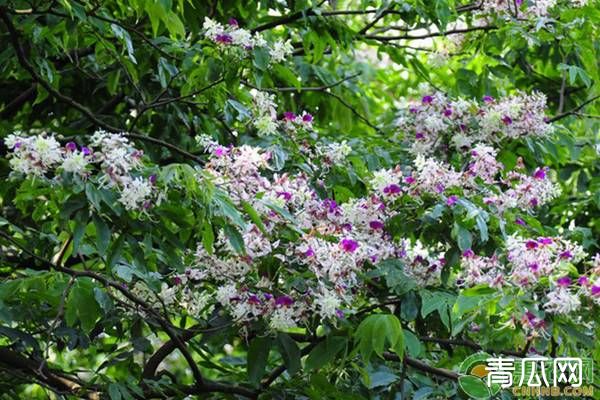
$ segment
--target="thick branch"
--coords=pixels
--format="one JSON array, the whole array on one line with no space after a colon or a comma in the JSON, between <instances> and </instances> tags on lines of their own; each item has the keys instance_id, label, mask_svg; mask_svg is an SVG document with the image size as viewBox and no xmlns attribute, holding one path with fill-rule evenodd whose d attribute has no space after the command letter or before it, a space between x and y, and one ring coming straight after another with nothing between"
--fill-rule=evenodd
<instances>
[{"instance_id":1,"label":"thick branch","mask_svg":"<svg viewBox=\"0 0 600 400\"><path fill-rule=\"evenodd\" d=\"M430 366L422 361L411 358L405 356L402 361L396 354L388 352L383 352L384 359L391 361L405 362L407 365L424 372L441 377L453 380L457 380L460 375L453 371L447 369L434 367Z\"/></svg>"}]
</instances>

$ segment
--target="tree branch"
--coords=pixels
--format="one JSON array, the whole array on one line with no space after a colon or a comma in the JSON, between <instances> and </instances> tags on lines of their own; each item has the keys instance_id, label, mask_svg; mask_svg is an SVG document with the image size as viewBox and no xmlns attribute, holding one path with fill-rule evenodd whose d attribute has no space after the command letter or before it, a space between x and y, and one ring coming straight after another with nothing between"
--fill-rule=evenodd
<instances>
[{"instance_id":1,"label":"tree branch","mask_svg":"<svg viewBox=\"0 0 600 400\"><path fill-rule=\"evenodd\" d=\"M589 104L600 98L600 94L595 96L587 100L578 106L566 112L559 114L548 120L549 123L555 122L571 115L575 115L582 109Z\"/></svg>"}]
</instances>

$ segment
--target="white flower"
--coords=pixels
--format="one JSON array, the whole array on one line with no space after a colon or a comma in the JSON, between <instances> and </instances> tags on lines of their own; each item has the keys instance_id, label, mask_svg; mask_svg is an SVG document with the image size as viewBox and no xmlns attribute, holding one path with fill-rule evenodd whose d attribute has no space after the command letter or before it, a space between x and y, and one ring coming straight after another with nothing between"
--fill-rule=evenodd
<instances>
[{"instance_id":1,"label":"white flower","mask_svg":"<svg viewBox=\"0 0 600 400\"><path fill-rule=\"evenodd\" d=\"M543 306L546 312L550 313L559 314L568 314L575 311L580 307L581 303L577 295L571 293L567 288L557 287L556 289L546 294L548 300Z\"/></svg>"},{"instance_id":2,"label":"white flower","mask_svg":"<svg viewBox=\"0 0 600 400\"><path fill-rule=\"evenodd\" d=\"M124 205L127 210L134 210L143 208L147 208L153 189L151 183L147 180L140 177L129 178L124 181L124 185L121 190L121 194L119 201Z\"/></svg>"},{"instance_id":3,"label":"white flower","mask_svg":"<svg viewBox=\"0 0 600 400\"><path fill-rule=\"evenodd\" d=\"M284 61L287 57L291 55L294 49L293 48L290 40L285 41L279 40L273 44L271 48L270 47L269 53L271 57L271 61L276 63Z\"/></svg>"},{"instance_id":4,"label":"white flower","mask_svg":"<svg viewBox=\"0 0 600 400\"><path fill-rule=\"evenodd\" d=\"M61 166L63 171L83 175L87 172L87 167L91 160L81 151L73 151L66 154Z\"/></svg>"},{"instance_id":5,"label":"white flower","mask_svg":"<svg viewBox=\"0 0 600 400\"><path fill-rule=\"evenodd\" d=\"M332 292L325 289L323 292L316 295L314 301L318 309L317 312L324 318L332 318L336 317L337 310L339 309L342 303L341 299Z\"/></svg>"},{"instance_id":6,"label":"white flower","mask_svg":"<svg viewBox=\"0 0 600 400\"><path fill-rule=\"evenodd\" d=\"M270 317L269 324L270 328L275 331L280 331L290 329L295 327L298 325L294 319L294 309L290 307L281 307L274 310Z\"/></svg>"}]
</instances>

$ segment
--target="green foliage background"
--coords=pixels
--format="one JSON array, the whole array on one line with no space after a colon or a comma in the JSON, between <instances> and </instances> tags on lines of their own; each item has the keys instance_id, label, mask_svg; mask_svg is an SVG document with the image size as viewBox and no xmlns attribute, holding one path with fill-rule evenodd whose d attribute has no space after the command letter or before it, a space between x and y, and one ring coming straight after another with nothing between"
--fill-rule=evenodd
<instances>
[{"instance_id":1,"label":"green foliage background","mask_svg":"<svg viewBox=\"0 0 600 400\"><path fill-rule=\"evenodd\" d=\"M325 191L340 200L366 193L362 180L369 170L392 166L407 155L405 149L389 144L401 98L417 96L416 88L423 82L452 96L476 98L536 90L546 93L558 131L548 140L514 142L502 148L501 159L510 166L521 156L528 165L545 165L555 170L564 194L527 221L538 236L567 232L592 254L599 250L600 224L599 97L600 9L595 1L580 9L561 1L547 24L493 16L484 30L473 23L478 4L451 0L363 1L130 0L0 1L0 138L16 131L53 131L66 139L91 135L95 128L130 132L137 145L181 187L158 210L156 220L139 220L115 206L115 198L87 183L78 188L79 193L57 192L34 181L10 181L7 158L0 158L0 398L69 398L98 396L114 400L136 398L235 398L239 397L336 399L465 398L453 376L463 358L479 349L520 351L527 345L523 333L497 326L475 344L463 328L481 309L490 326L511 314L509 303L485 287L459 293L450 286L420 291L393 275L394 266L381 266L389 289L380 291L362 319L357 317L338 330L318 331L318 340L305 342L285 333L243 341L234 326L217 329L223 321L208 321L192 336L187 320L173 316L173 327L164 326L150 315L119 313L106 288L137 277L159 288L151 273L182 269L182 253L207 237L206 231L225 224L225 218L252 218L247 210L231 210L212 187L200 187L190 166L201 165L206 159L193 137L207 132L224 144L251 144L274 148L286 169L302 163L296 145L282 137L260 138L247 128L243 117L252 86L275 92L281 110L313 112L319 137L337 141L348 140L354 149L351 168L335 170L325 178ZM295 49L292 61L269 67L258 51L241 61L218 51L202 37L201 28L205 16L224 23L235 17L243 27L261 32L270 40L291 39ZM547 352L589 356L600 362L597 327L578 323L576 318L555 323ZM400 222L397 231L425 240L432 234L461 241L450 233L456 221L479 234L466 216L446 215L439 225L426 220ZM143 371L160 346L146 339L152 332L173 347L186 346L206 381L199 383L178 351L157 376ZM429 64L429 54L453 34L452 24L459 19L468 25L465 45L441 65ZM84 259L94 253L103 260L104 269L88 272ZM63 267L78 272L74 275L48 265L57 254L65 257ZM260 381L283 364L287 374L273 382ZM384 302L393 292L400 307L392 308ZM227 356L222 347L233 342L234 352ZM129 269L118 263L122 258L131 262ZM89 213L89 203L102 212Z\"/></svg>"}]
</instances>

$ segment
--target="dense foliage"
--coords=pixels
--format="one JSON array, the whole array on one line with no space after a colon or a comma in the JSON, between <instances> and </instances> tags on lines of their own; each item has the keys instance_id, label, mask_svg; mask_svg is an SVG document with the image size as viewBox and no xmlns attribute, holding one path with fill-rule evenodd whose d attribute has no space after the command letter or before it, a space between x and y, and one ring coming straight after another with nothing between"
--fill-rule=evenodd
<instances>
[{"instance_id":1,"label":"dense foliage","mask_svg":"<svg viewBox=\"0 0 600 400\"><path fill-rule=\"evenodd\" d=\"M480 380L466 379L459 365L470 354L580 356L600 362L598 311L600 304L600 162L598 67L600 10L595 0L362 1L194 1L0 0L0 177L0 398L221 398L398 399L511 398L510 391L492 392Z\"/></svg>"}]
</instances>

